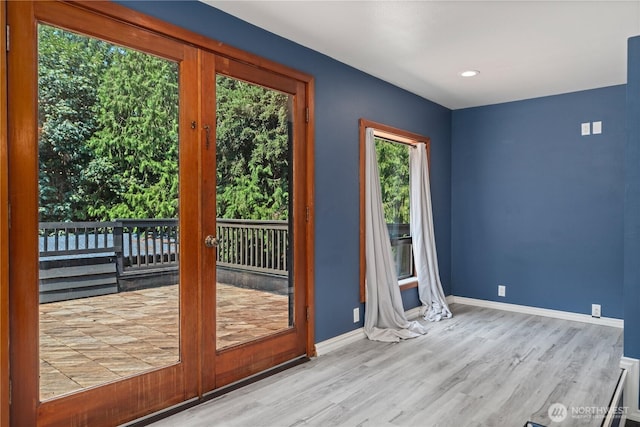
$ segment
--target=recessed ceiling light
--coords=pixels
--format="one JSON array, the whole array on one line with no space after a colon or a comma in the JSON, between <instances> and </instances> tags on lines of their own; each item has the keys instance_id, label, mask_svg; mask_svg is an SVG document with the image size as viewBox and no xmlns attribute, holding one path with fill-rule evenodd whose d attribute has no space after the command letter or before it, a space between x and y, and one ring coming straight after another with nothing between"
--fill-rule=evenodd
<instances>
[{"instance_id":1,"label":"recessed ceiling light","mask_svg":"<svg viewBox=\"0 0 640 427\"><path fill-rule=\"evenodd\" d=\"M465 77L472 77L477 76L480 72L476 70L468 70L460 73L460 76Z\"/></svg>"}]
</instances>

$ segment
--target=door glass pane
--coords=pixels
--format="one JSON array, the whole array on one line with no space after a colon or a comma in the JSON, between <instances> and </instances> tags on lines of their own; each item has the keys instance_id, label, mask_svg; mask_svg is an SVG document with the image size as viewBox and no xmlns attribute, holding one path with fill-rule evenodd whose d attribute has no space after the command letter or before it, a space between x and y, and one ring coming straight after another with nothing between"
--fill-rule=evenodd
<instances>
[{"instance_id":1,"label":"door glass pane","mask_svg":"<svg viewBox=\"0 0 640 427\"><path fill-rule=\"evenodd\" d=\"M217 108L216 149L217 172L216 197L217 236L220 242L217 251L217 302L216 331L218 349L254 340L291 327L293 322L293 294L291 244L292 144L292 129L291 116L293 96L218 74L216 85Z\"/></svg>"},{"instance_id":2,"label":"door glass pane","mask_svg":"<svg viewBox=\"0 0 640 427\"><path fill-rule=\"evenodd\" d=\"M38 25L39 127L39 231L40 395L42 400L127 377L176 362L179 358L179 328L178 135L178 64L167 60L46 25Z\"/></svg>"},{"instance_id":3,"label":"door glass pane","mask_svg":"<svg viewBox=\"0 0 640 427\"><path fill-rule=\"evenodd\" d=\"M380 177L382 201L386 223L388 228L396 269L396 273L399 280L414 276L412 245L409 220L410 212L409 167L409 146L379 138L375 138L375 146Z\"/></svg>"}]
</instances>

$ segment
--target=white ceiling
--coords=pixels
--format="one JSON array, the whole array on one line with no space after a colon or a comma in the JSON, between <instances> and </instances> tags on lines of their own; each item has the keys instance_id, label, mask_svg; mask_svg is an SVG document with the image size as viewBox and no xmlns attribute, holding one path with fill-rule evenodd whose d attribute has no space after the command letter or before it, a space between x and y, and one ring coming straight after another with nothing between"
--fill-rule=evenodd
<instances>
[{"instance_id":1,"label":"white ceiling","mask_svg":"<svg viewBox=\"0 0 640 427\"><path fill-rule=\"evenodd\" d=\"M626 83L626 46L628 37L640 34L640 1L390 1L244 1L202 0L206 3L251 23L343 62L449 108L454 109L498 103ZM458 73L469 69L480 70L480 76L462 79Z\"/></svg>"}]
</instances>

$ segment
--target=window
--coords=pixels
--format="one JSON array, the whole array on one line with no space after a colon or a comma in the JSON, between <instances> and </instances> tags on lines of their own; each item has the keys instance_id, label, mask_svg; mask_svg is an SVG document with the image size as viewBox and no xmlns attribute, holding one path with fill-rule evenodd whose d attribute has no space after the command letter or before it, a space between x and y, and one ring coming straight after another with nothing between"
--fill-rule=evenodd
<instances>
[{"instance_id":1,"label":"window","mask_svg":"<svg viewBox=\"0 0 640 427\"><path fill-rule=\"evenodd\" d=\"M364 119L360 119L360 296L361 302L365 302L365 278L366 274L365 253L365 153L365 132L367 128L373 128L376 139L376 152L380 176L383 205L394 257L399 285L402 290L417 286L417 279L415 275L412 246L412 240L409 223L410 200L409 193L409 150L418 143L425 143L428 161L430 150L430 139L420 135Z\"/></svg>"},{"instance_id":2,"label":"window","mask_svg":"<svg viewBox=\"0 0 640 427\"><path fill-rule=\"evenodd\" d=\"M397 280L402 280L414 276L412 245L409 220L410 216L409 167L409 146L389 139L375 138L376 156L379 170L382 201L385 219L389 232L390 241L396 268Z\"/></svg>"}]
</instances>

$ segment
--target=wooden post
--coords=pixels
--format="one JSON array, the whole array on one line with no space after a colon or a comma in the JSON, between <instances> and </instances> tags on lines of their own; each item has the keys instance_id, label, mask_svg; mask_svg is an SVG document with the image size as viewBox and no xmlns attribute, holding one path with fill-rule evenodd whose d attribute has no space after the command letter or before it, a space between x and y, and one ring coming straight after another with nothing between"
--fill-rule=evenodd
<instances>
[{"instance_id":1,"label":"wooden post","mask_svg":"<svg viewBox=\"0 0 640 427\"><path fill-rule=\"evenodd\" d=\"M116 277L118 281L118 290L121 291L120 281L120 277L124 271L124 265L123 242L123 224L121 220L116 220L114 224L113 231L114 247L114 251L116 259Z\"/></svg>"}]
</instances>

